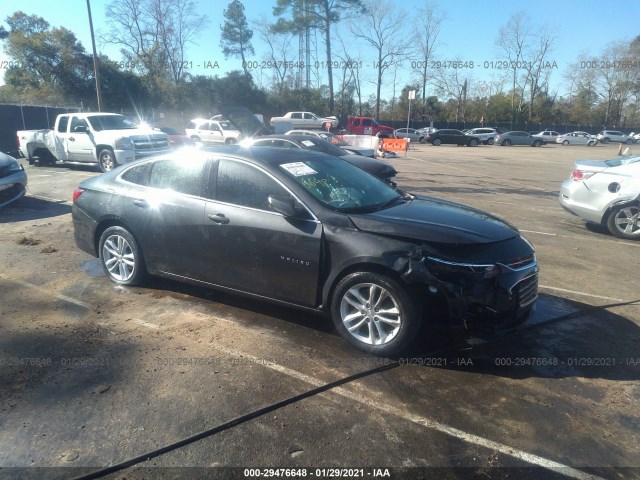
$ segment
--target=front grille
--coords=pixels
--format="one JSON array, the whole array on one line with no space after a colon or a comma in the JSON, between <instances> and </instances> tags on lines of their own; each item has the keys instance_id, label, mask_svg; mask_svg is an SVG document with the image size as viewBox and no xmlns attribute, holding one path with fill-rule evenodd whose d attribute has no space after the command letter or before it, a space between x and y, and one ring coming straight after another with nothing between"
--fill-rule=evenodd
<instances>
[{"instance_id":1,"label":"front grille","mask_svg":"<svg viewBox=\"0 0 640 480\"><path fill-rule=\"evenodd\" d=\"M151 139L139 140L137 139L133 141L135 151L155 150L162 149L168 149L169 145L168 139Z\"/></svg>"},{"instance_id":2,"label":"front grille","mask_svg":"<svg viewBox=\"0 0 640 480\"><path fill-rule=\"evenodd\" d=\"M515 294L519 308L524 308L532 304L537 299L538 293L538 274L525 278L515 285L513 290Z\"/></svg>"}]
</instances>

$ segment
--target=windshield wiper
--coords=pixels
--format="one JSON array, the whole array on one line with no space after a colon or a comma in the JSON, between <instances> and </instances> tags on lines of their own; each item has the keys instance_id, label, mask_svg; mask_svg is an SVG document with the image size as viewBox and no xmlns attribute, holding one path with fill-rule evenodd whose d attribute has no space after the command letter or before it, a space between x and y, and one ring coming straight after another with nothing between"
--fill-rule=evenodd
<instances>
[{"instance_id":1,"label":"windshield wiper","mask_svg":"<svg viewBox=\"0 0 640 480\"><path fill-rule=\"evenodd\" d=\"M375 205L372 211L376 211L383 210L390 207L396 203L397 201L402 200L404 204L407 200L408 201L404 196L400 195L397 196L381 204Z\"/></svg>"}]
</instances>

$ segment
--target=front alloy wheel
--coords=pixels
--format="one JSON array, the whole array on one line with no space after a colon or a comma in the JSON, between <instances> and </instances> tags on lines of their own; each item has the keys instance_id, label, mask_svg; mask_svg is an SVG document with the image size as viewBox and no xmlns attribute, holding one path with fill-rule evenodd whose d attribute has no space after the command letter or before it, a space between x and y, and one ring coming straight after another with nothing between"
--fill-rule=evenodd
<instances>
[{"instance_id":1,"label":"front alloy wheel","mask_svg":"<svg viewBox=\"0 0 640 480\"><path fill-rule=\"evenodd\" d=\"M406 348L417 332L419 325L417 309L414 301L405 290L396 281L382 275L364 272L349 275L338 284L332 304L332 318L340 334L350 343L357 348L368 353L383 355L393 355Z\"/></svg>"},{"instance_id":2,"label":"front alloy wheel","mask_svg":"<svg viewBox=\"0 0 640 480\"><path fill-rule=\"evenodd\" d=\"M607 226L610 232L614 235L624 239L640 239L640 208L636 205L627 205L629 206L620 207L611 212L607 221Z\"/></svg>"},{"instance_id":3,"label":"front alloy wheel","mask_svg":"<svg viewBox=\"0 0 640 480\"><path fill-rule=\"evenodd\" d=\"M109 149L103 149L99 155L99 165L102 172L105 173L112 170L117 166L113 152Z\"/></svg>"},{"instance_id":4,"label":"front alloy wheel","mask_svg":"<svg viewBox=\"0 0 640 480\"><path fill-rule=\"evenodd\" d=\"M133 236L125 229L121 227L110 227L104 231L100 238L99 247L99 254L103 269L109 278L116 283L126 285L136 285L140 283L145 273L145 269L143 259L142 252Z\"/></svg>"}]
</instances>

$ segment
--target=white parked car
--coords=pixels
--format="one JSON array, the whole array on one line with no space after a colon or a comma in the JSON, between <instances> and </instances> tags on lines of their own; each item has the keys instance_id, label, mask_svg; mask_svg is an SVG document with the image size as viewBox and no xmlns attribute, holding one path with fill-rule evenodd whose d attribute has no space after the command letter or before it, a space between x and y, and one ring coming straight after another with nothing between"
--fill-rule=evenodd
<instances>
[{"instance_id":1,"label":"white parked car","mask_svg":"<svg viewBox=\"0 0 640 480\"><path fill-rule=\"evenodd\" d=\"M480 128L474 128L470 130L468 134L471 135L476 136L480 138L482 143L486 145L491 145L493 144L498 133L494 128L478 127Z\"/></svg>"},{"instance_id":2,"label":"white parked car","mask_svg":"<svg viewBox=\"0 0 640 480\"><path fill-rule=\"evenodd\" d=\"M621 238L630 239L640 239L640 221L639 217L640 207L640 156L620 157L605 161L597 161L581 160L577 161L569 179L563 182L559 198L562 207L585 220L605 225L611 233Z\"/></svg>"},{"instance_id":3,"label":"white parked car","mask_svg":"<svg viewBox=\"0 0 640 480\"><path fill-rule=\"evenodd\" d=\"M555 142L566 146L569 145L581 145L594 146L599 142L596 137L585 132L577 131L558 136Z\"/></svg>"},{"instance_id":4,"label":"white parked car","mask_svg":"<svg viewBox=\"0 0 640 480\"><path fill-rule=\"evenodd\" d=\"M556 131L550 130L544 130L535 135L542 137L545 141L547 143L555 143L557 138L557 137L561 135Z\"/></svg>"},{"instance_id":5,"label":"white parked car","mask_svg":"<svg viewBox=\"0 0 640 480\"><path fill-rule=\"evenodd\" d=\"M241 138L241 132L234 127L228 120L210 120L197 118L190 121L185 128L186 135L196 142L206 144L230 144L237 143Z\"/></svg>"},{"instance_id":6,"label":"white parked car","mask_svg":"<svg viewBox=\"0 0 640 480\"><path fill-rule=\"evenodd\" d=\"M272 127L276 127L276 123L287 122L294 128L310 129L323 129L326 123L330 123L331 128L336 128L339 122L336 116L322 117L310 112L299 112L289 112L281 117L272 117L270 123Z\"/></svg>"},{"instance_id":7,"label":"white parked car","mask_svg":"<svg viewBox=\"0 0 640 480\"><path fill-rule=\"evenodd\" d=\"M290 130L284 134L287 135L305 135L312 136L323 139L351 153L367 157L375 158L375 153L374 149L352 145L333 133L323 131L301 130Z\"/></svg>"},{"instance_id":8,"label":"white parked car","mask_svg":"<svg viewBox=\"0 0 640 480\"><path fill-rule=\"evenodd\" d=\"M611 142L618 142L630 144L633 143L633 139L623 133L619 131L607 130L603 130L597 134L597 138L600 142L605 144Z\"/></svg>"}]
</instances>

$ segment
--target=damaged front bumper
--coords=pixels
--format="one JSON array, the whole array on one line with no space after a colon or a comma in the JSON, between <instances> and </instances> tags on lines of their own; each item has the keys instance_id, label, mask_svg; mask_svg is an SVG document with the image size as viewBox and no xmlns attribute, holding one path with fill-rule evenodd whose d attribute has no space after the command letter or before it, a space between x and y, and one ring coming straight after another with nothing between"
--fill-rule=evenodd
<instances>
[{"instance_id":1,"label":"damaged front bumper","mask_svg":"<svg viewBox=\"0 0 640 480\"><path fill-rule=\"evenodd\" d=\"M425 282L428 289L427 295L444 299L448 315L448 326L474 336L481 336L493 335L511 331L526 320L538 296L538 275L539 267L535 255L531 254L508 262L481 263L456 262L432 256L428 256L410 261L403 277L408 283Z\"/></svg>"}]
</instances>

